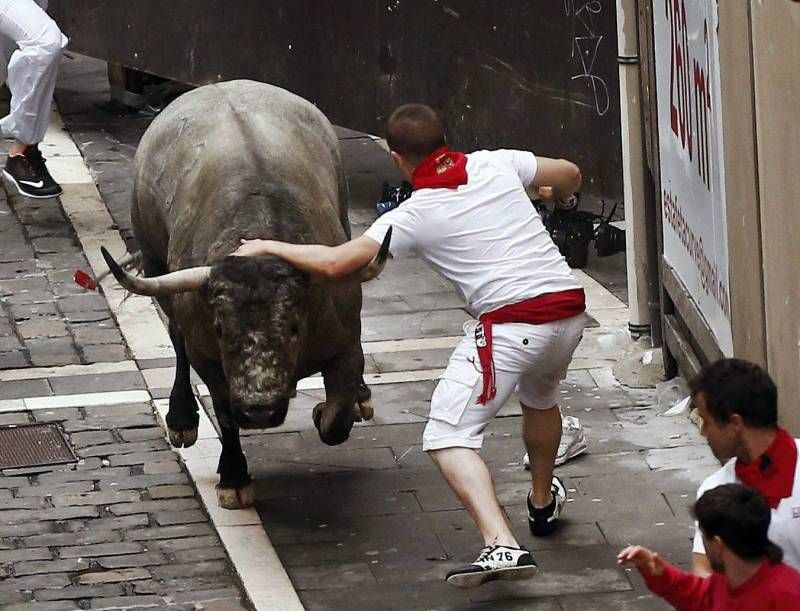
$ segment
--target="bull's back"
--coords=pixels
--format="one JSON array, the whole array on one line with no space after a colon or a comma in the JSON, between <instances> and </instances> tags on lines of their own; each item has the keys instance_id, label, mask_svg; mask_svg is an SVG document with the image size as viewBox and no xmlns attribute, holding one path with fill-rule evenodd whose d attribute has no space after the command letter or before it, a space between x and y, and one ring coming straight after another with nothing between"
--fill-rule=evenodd
<instances>
[{"instance_id":1,"label":"bull's back","mask_svg":"<svg viewBox=\"0 0 800 611\"><path fill-rule=\"evenodd\" d=\"M184 230L189 219L208 225L219 221L224 223L235 216L241 193L247 194L255 189L286 191L287 196L307 219L311 227L323 229L346 218L346 198L337 141L333 128L321 112L309 102L283 89L255 81L237 80L198 88L178 98L155 119L143 137L136 154L132 215L137 236L151 241L151 248L166 257L169 237L179 224ZM330 235L314 235L320 241L331 241Z\"/></svg>"}]
</instances>

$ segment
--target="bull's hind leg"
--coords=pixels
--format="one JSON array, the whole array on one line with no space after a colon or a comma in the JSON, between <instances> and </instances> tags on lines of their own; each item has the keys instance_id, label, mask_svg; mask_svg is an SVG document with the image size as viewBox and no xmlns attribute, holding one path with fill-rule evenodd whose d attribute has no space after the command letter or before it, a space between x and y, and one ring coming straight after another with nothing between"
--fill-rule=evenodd
<instances>
[{"instance_id":1,"label":"bull's hind leg","mask_svg":"<svg viewBox=\"0 0 800 611\"><path fill-rule=\"evenodd\" d=\"M190 378L190 366L184 343L184 339L176 324L170 321L169 332L176 355L176 373L174 383L169 400L169 409L166 420L170 442L175 447L191 447L197 439L199 419L198 406L192 390Z\"/></svg>"},{"instance_id":2,"label":"bull's hind leg","mask_svg":"<svg viewBox=\"0 0 800 611\"><path fill-rule=\"evenodd\" d=\"M239 435L239 428L234 423L228 403L214 398L213 403L222 438L222 448L217 471L220 476L220 481L217 487L217 499L220 506L227 509L240 509L252 506L254 502L253 486L248 471L247 462L242 450Z\"/></svg>"}]
</instances>

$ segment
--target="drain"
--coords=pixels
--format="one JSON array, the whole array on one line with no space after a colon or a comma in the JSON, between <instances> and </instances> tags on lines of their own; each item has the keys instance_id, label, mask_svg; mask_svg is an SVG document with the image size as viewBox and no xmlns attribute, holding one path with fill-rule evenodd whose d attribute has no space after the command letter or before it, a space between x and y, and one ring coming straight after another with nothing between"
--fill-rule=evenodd
<instances>
[{"instance_id":1,"label":"drain","mask_svg":"<svg viewBox=\"0 0 800 611\"><path fill-rule=\"evenodd\" d=\"M68 463L77 461L75 454L57 424L46 423L44 424L14 425L0 426L0 469L43 466Z\"/></svg>"}]
</instances>

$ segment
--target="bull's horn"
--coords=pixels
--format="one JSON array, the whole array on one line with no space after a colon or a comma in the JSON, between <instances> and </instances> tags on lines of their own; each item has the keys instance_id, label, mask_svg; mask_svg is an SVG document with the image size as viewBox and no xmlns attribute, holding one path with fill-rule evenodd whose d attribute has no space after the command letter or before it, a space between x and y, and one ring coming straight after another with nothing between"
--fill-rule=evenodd
<instances>
[{"instance_id":1,"label":"bull's horn","mask_svg":"<svg viewBox=\"0 0 800 611\"><path fill-rule=\"evenodd\" d=\"M153 296L166 296L178 293L195 291L204 286L208 279L210 272L210 266L204 266L185 269L152 278L137 277L123 270L106 249L101 246L101 252L112 273L118 282L130 292L142 295Z\"/></svg>"},{"instance_id":2,"label":"bull's horn","mask_svg":"<svg viewBox=\"0 0 800 611\"><path fill-rule=\"evenodd\" d=\"M392 226L389 226L380 248L378 252L369 264L364 267L358 272L358 276L361 282L366 282L378 276L384 268L388 255L392 232Z\"/></svg>"},{"instance_id":3,"label":"bull's horn","mask_svg":"<svg viewBox=\"0 0 800 611\"><path fill-rule=\"evenodd\" d=\"M140 250L133 253L127 254L116 263L125 270L129 270L140 265L142 258L142 253ZM112 273L110 269L100 273L100 274L96 276L95 281L99 283Z\"/></svg>"}]
</instances>

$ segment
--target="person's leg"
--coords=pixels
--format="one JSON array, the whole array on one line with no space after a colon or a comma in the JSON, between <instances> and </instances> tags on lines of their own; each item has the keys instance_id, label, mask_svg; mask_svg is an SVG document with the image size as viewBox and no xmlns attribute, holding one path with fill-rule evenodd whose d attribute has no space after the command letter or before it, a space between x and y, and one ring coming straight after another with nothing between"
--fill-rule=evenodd
<instances>
[{"instance_id":1,"label":"person's leg","mask_svg":"<svg viewBox=\"0 0 800 611\"><path fill-rule=\"evenodd\" d=\"M4 134L17 139L20 144L38 144L43 138L50 120L50 110L60 57L67 40L53 20L32 0L11 0L7 4L0 20L0 35L12 39L19 48L13 53L9 62L7 83L12 95L10 114L0 121Z\"/></svg>"},{"instance_id":2,"label":"person's leg","mask_svg":"<svg viewBox=\"0 0 800 611\"><path fill-rule=\"evenodd\" d=\"M464 505L475 522L486 545L473 563L449 572L446 579L449 584L459 587L473 587L494 579L523 579L535 575L538 569L530 553L518 544L511 530L504 512L497 498L489 469L477 452L482 444L484 430L516 386L518 374L497 373L497 396L484 406L476 402L482 391L480 371L474 365L477 360L474 338L468 336L455 350L431 400L430 418L423 434L423 448L439 468L448 484Z\"/></svg>"},{"instance_id":3,"label":"person's leg","mask_svg":"<svg viewBox=\"0 0 800 611\"><path fill-rule=\"evenodd\" d=\"M523 404L523 437L528 453L531 458L531 468L532 486L531 501L534 507L541 508L548 506L552 502L551 489L555 461L562 430L561 417L557 404L548 409L533 409Z\"/></svg>"},{"instance_id":4,"label":"person's leg","mask_svg":"<svg viewBox=\"0 0 800 611\"><path fill-rule=\"evenodd\" d=\"M10 38L0 34L0 83L6 83L8 74L8 64L12 55L17 47L16 43ZM2 13L0 13L0 30L2 30Z\"/></svg>"},{"instance_id":5,"label":"person's leg","mask_svg":"<svg viewBox=\"0 0 800 611\"><path fill-rule=\"evenodd\" d=\"M562 432L562 419L556 400L558 386L565 376L573 354L582 336L585 316L578 316L553 323L533 326L529 331L530 368L521 376L518 390L523 413L523 436L531 462L532 491L528 498L528 519L531 532L534 536L549 536L558 528L560 516L566 503L566 490L560 479L554 476L554 467Z\"/></svg>"},{"instance_id":6,"label":"person's leg","mask_svg":"<svg viewBox=\"0 0 800 611\"><path fill-rule=\"evenodd\" d=\"M477 452L472 448L453 447L427 452L438 467L449 485L472 517L482 536L486 545L501 545L515 547L520 547L511 530L506 517L496 497L493 480L488 468Z\"/></svg>"},{"instance_id":7,"label":"person's leg","mask_svg":"<svg viewBox=\"0 0 800 611\"><path fill-rule=\"evenodd\" d=\"M8 64L7 83L11 96L9 114L0 120L0 128L6 137L14 138L14 142L10 145L3 173L4 177L15 185L20 194L36 198L51 198L61 194L62 189L50 174L38 146L44 137L50 120L51 106L59 61L67 40L53 20L46 14L41 5L46 6L46 2L29 0L5 0L0 7L0 36L12 40L18 47L13 53Z\"/></svg>"}]
</instances>

